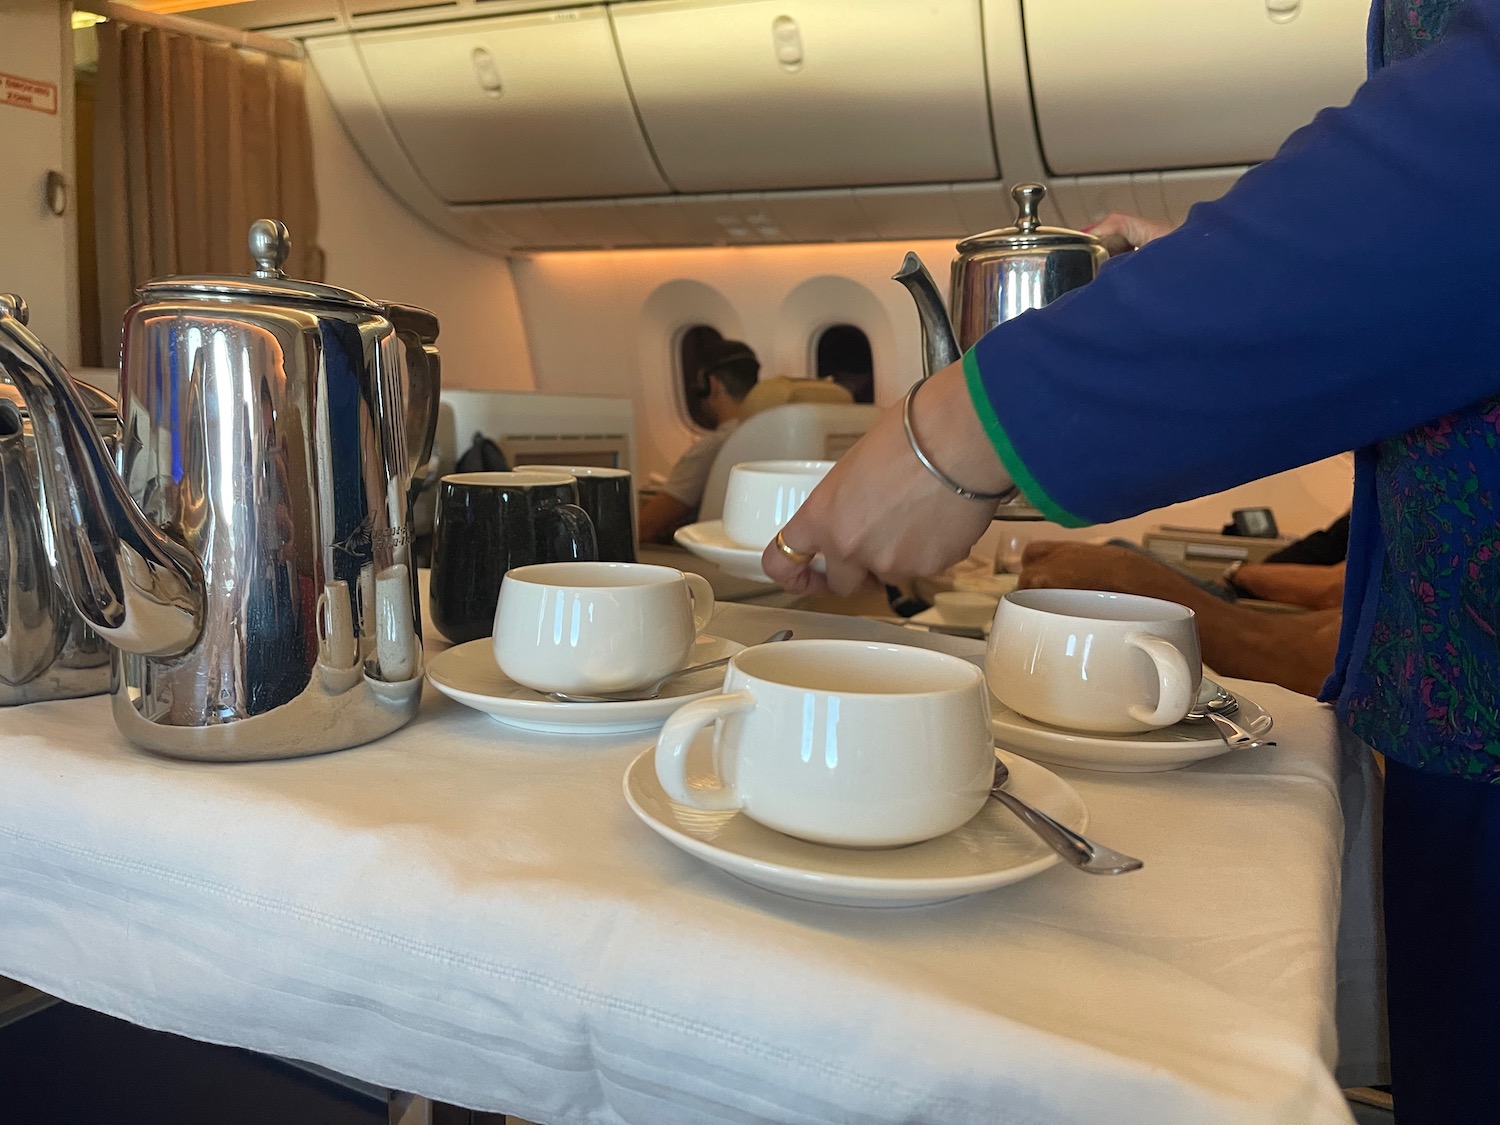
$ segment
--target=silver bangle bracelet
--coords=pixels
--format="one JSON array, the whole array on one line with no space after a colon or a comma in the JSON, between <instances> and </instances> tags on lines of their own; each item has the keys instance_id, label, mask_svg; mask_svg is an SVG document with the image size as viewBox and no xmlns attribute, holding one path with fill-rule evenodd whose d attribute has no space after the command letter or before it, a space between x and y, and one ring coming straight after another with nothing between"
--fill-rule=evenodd
<instances>
[{"instance_id":1,"label":"silver bangle bracelet","mask_svg":"<svg viewBox=\"0 0 1500 1125\"><path fill-rule=\"evenodd\" d=\"M912 417L912 404L916 393L926 380L918 380L909 390L903 402L902 414L905 433L912 452L923 467L947 488L965 499L996 503L1009 500L1019 492L1019 486L1012 484L1009 488L995 492L978 492L963 487L938 468L920 447L914 432Z\"/></svg>"}]
</instances>

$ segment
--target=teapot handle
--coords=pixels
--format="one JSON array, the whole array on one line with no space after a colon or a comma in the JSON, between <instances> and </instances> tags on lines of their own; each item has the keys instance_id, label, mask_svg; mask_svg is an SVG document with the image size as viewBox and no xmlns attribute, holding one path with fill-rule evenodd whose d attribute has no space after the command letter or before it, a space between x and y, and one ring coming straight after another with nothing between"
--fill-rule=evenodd
<instances>
[{"instance_id":1,"label":"teapot handle","mask_svg":"<svg viewBox=\"0 0 1500 1125\"><path fill-rule=\"evenodd\" d=\"M438 421L441 384L441 363L436 343L439 327L437 318L425 310L411 306L392 304L387 306L386 313L403 345L408 371L408 415L406 427L410 479L414 478L419 470L427 465L432 451Z\"/></svg>"}]
</instances>

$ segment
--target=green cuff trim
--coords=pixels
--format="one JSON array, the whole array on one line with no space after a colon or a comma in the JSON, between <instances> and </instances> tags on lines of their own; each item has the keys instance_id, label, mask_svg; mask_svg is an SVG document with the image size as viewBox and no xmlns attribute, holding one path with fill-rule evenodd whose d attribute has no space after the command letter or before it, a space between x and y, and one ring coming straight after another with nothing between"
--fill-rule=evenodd
<instances>
[{"instance_id":1,"label":"green cuff trim","mask_svg":"<svg viewBox=\"0 0 1500 1125\"><path fill-rule=\"evenodd\" d=\"M1089 527L1094 521L1075 515L1056 503L1028 469L1018 454L995 412L984 387L974 349L972 348L962 356L963 369L972 404L986 434L992 443L1004 467L1030 503L1051 521L1066 527Z\"/></svg>"}]
</instances>

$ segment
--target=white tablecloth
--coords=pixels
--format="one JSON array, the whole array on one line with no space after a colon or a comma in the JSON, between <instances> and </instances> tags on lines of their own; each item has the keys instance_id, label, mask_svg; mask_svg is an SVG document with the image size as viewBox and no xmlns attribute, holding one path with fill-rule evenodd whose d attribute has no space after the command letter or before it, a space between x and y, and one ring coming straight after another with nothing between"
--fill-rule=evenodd
<instances>
[{"instance_id":1,"label":"white tablecloth","mask_svg":"<svg viewBox=\"0 0 1500 1125\"><path fill-rule=\"evenodd\" d=\"M942 906L891 912L815 906L754 889L681 853L637 821L621 798L621 776L648 736L576 739L516 733L429 690L418 720L380 743L317 758L233 766L180 763L132 750L115 731L103 697L0 712L0 971L72 1001L156 1028L318 1063L372 1083L548 1123L1105 1123L1124 1125L1348 1122L1335 1078L1335 934L1339 917L1341 832L1337 738L1327 709L1277 688L1249 686L1276 717L1280 749L1236 754L1166 775L1106 775L1062 770L1091 808L1091 832L1148 863L1124 879L1091 878L1060 866L1013 887ZM978 644L849 619L736 606L723 609L713 631L749 642L792 619L800 635L874 635L972 654ZM1368 951L1368 931L1356 917L1349 949ZM1374 1003L1356 979L1355 1008Z\"/></svg>"}]
</instances>

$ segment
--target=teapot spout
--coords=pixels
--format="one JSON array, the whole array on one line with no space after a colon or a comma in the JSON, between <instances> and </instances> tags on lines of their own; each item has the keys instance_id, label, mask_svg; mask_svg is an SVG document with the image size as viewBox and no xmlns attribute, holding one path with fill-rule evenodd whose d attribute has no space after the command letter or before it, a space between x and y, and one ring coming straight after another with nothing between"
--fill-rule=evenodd
<instances>
[{"instance_id":1,"label":"teapot spout","mask_svg":"<svg viewBox=\"0 0 1500 1125\"><path fill-rule=\"evenodd\" d=\"M108 642L127 651L155 657L180 655L196 644L203 622L204 581L201 567L190 551L158 530L137 507L115 471L111 455L95 431L89 411L59 360L26 326L26 303L14 295L0 295L0 370L10 377L26 404L35 433L45 546L51 562L80 615Z\"/></svg>"},{"instance_id":2,"label":"teapot spout","mask_svg":"<svg viewBox=\"0 0 1500 1125\"><path fill-rule=\"evenodd\" d=\"M924 371L924 379L956 362L961 358L960 349L942 298L935 283L916 253L907 252L900 269L892 278L908 289L916 305L921 324Z\"/></svg>"}]
</instances>

